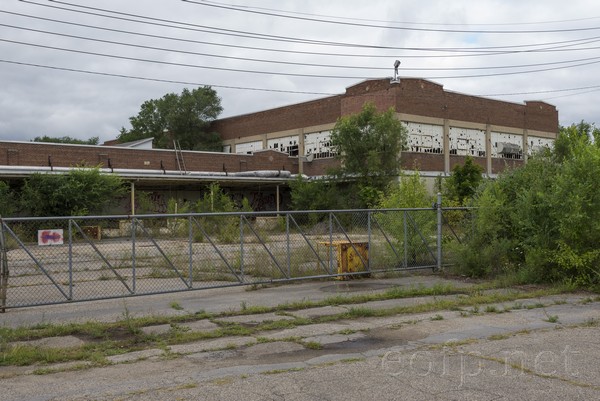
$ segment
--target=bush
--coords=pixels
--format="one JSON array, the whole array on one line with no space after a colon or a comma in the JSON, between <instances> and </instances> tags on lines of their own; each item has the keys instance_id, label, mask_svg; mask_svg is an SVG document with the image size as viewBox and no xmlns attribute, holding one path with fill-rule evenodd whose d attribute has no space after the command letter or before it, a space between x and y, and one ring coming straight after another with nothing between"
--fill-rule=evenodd
<instances>
[{"instance_id":1,"label":"bush","mask_svg":"<svg viewBox=\"0 0 600 401\"><path fill-rule=\"evenodd\" d=\"M387 213L378 213L375 217L378 223L395 241L397 247L402 247L406 244L411 264L417 265L420 260L428 260L428 251L424 241L432 237L436 230L437 216L430 210L425 211L410 211L400 217L395 212ZM391 184L384 196L380 200L379 207L385 209L410 208L431 208L433 197L428 193L425 183L417 172L411 175L402 175L398 183ZM417 227L413 227L413 219ZM405 217L407 219L405 228ZM412 220L407 218L412 216Z\"/></svg>"},{"instance_id":2,"label":"bush","mask_svg":"<svg viewBox=\"0 0 600 401\"><path fill-rule=\"evenodd\" d=\"M16 211L15 204L15 198L14 194L7 183L3 181L0 181L0 217L9 217L13 215Z\"/></svg>"},{"instance_id":3,"label":"bush","mask_svg":"<svg viewBox=\"0 0 600 401\"><path fill-rule=\"evenodd\" d=\"M454 246L454 252L460 272L473 276L487 276L505 273L513 275L523 282L547 282L566 281L580 285L592 285L600 282L600 249L600 194L597 188L597 178L600 174L600 148L583 136L566 137L562 134L557 142L561 145L553 151L542 152L532 157L524 167L506 172L495 181L487 182L474 197L474 205L478 207L472 236L462 245Z\"/></svg>"},{"instance_id":4,"label":"bush","mask_svg":"<svg viewBox=\"0 0 600 401\"><path fill-rule=\"evenodd\" d=\"M70 170L67 174L47 174L35 173L25 180L20 199L22 207L33 216L41 217L50 216L80 216L100 213L107 207L116 202L125 192L121 178L115 175L101 173L99 168L82 168Z\"/></svg>"},{"instance_id":5,"label":"bush","mask_svg":"<svg viewBox=\"0 0 600 401\"><path fill-rule=\"evenodd\" d=\"M217 183L211 183L208 187L202 198L195 204L195 211L199 213L225 213L238 211L251 212L252 210L247 199L243 198L241 207L238 209L231 197L224 193ZM218 216L204 216L199 218L199 222L206 232L210 235L216 235L219 241L227 243L235 242L239 240L239 224L240 218L236 216L226 216L220 215Z\"/></svg>"}]
</instances>

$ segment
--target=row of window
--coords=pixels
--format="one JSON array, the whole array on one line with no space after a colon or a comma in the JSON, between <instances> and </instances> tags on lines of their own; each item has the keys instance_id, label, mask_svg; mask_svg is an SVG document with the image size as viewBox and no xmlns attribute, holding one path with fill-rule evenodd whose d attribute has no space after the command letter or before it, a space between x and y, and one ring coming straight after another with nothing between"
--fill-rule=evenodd
<instances>
[{"instance_id":1,"label":"row of window","mask_svg":"<svg viewBox=\"0 0 600 401\"><path fill-rule=\"evenodd\" d=\"M403 123L408 131L408 149L413 152L436 154L443 154L443 126L427 124L411 123ZM449 154L456 155L486 157L485 131L481 130L451 127L449 139ZM493 144L491 151L491 157L496 158L522 159L522 135L497 132L491 132ZM316 159L335 157L336 153L330 142L330 131L321 131L304 135L304 156L311 156ZM286 153L291 156L299 156L298 135L267 140L267 148L276 150ZM530 154L544 147L549 147L553 146L553 140L548 138L530 137L528 154ZM263 149L263 141L254 141L235 145L235 153L251 153ZM223 151L230 152L232 147L226 146Z\"/></svg>"}]
</instances>

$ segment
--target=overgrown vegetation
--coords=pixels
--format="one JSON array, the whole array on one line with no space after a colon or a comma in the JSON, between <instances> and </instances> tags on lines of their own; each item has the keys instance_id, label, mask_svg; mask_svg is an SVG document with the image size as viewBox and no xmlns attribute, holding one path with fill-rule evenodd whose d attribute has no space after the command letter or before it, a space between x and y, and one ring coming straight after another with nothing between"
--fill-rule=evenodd
<instances>
[{"instance_id":1,"label":"overgrown vegetation","mask_svg":"<svg viewBox=\"0 0 600 401\"><path fill-rule=\"evenodd\" d=\"M486 182L476 194L473 204L478 208L473 226L474 231L467 242L456 246L454 250L455 261L461 273L480 277L508 274L523 283L554 282L566 282L576 286L598 285L600 281L600 199L597 180L600 175L600 142L591 140L592 135L598 138L598 131L591 124L582 123L561 129L552 151L547 149L534 155L524 167L505 172L496 180Z\"/></svg>"},{"instance_id":2,"label":"overgrown vegetation","mask_svg":"<svg viewBox=\"0 0 600 401\"><path fill-rule=\"evenodd\" d=\"M466 205L472 198L476 191L483 181L483 175L484 169L475 163L472 157L467 156L464 165L455 165L450 176L444 182L442 187L444 203L450 205Z\"/></svg>"},{"instance_id":3,"label":"overgrown vegetation","mask_svg":"<svg viewBox=\"0 0 600 401\"><path fill-rule=\"evenodd\" d=\"M100 213L107 207L119 200L125 193L123 183L120 177L110 174L102 174L98 168L88 168L82 167L71 170L65 174L49 174L35 173L26 179L19 195L19 203L21 210L31 216L59 216L86 215L94 213Z\"/></svg>"},{"instance_id":4,"label":"overgrown vegetation","mask_svg":"<svg viewBox=\"0 0 600 401\"><path fill-rule=\"evenodd\" d=\"M16 209L15 206L15 196L9 185L5 181L0 181L0 216L7 217L13 215Z\"/></svg>"},{"instance_id":5,"label":"overgrown vegetation","mask_svg":"<svg viewBox=\"0 0 600 401\"><path fill-rule=\"evenodd\" d=\"M287 329L300 326L364 317L381 317L402 314L433 312L444 310L455 310L463 313L462 308L472 307L474 314L479 313L479 306L494 303L510 302L519 299L532 299L570 291L568 287L555 287L522 292L518 291L491 293L483 293L484 289L494 288L502 283L497 282L471 288L460 288L450 285L438 285L431 287L395 287L383 292L354 295L336 295L323 300L290 302L271 307L242 305L240 310L212 314L203 312L180 314L173 316L160 316L134 317L125 305L120 321L108 323L93 321L88 322L60 324L42 323L36 326L13 328L0 326L0 366L42 364L72 361L86 361L92 364L78 365L76 369L108 364L107 356L156 347L164 348L170 345L231 336L257 336L257 342L269 341L258 335L266 331ZM290 311L325 306L360 304L371 301L406 298L417 296L434 296L431 301L414 305L396 305L386 309L357 306L339 314L312 318L298 317L291 319L263 322L251 327L236 323L219 322L218 317ZM53 348L24 344L14 344L13 342L68 335L84 336L90 339L90 343L79 347ZM215 320L219 325L217 329L205 331L190 331L181 328L185 323L203 319ZM147 334L140 328L159 324L170 324L172 329L164 334ZM303 341L299 338L289 338L309 348L320 349L320 344ZM457 294L455 298L438 300L435 296ZM544 308L545 304L537 303L527 308ZM516 304L509 309L521 309L520 305ZM435 314L432 320L441 320ZM180 306L172 302L170 307Z\"/></svg>"}]
</instances>

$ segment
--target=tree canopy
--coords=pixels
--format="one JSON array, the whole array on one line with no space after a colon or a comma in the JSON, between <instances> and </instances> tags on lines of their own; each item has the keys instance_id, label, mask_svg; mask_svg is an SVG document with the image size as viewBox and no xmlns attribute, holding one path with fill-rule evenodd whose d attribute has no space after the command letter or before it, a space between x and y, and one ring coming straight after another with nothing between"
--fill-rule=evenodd
<instances>
[{"instance_id":1,"label":"tree canopy","mask_svg":"<svg viewBox=\"0 0 600 401\"><path fill-rule=\"evenodd\" d=\"M50 137L45 135L43 136L34 137L33 142L59 143L66 144L71 144L94 145L98 145L99 141L99 136L92 137L86 140L82 140L70 137L71 136L55 137Z\"/></svg>"},{"instance_id":2,"label":"tree canopy","mask_svg":"<svg viewBox=\"0 0 600 401\"><path fill-rule=\"evenodd\" d=\"M360 113L342 117L337 122L331 133L330 142L340 163L340 167L328 171L329 179L308 181L301 178L290 184L293 207L297 209L339 209L373 207L377 205L393 180L397 177L400 170L399 161L400 154L406 140L407 130L396 117L393 108L379 113L373 103L366 103Z\"/></svg>"},{"instance_id":3,"label":"tree canopy","mask_svg":"<svg viewBox=\"0 0 600 401\"><path fill-rule=\"evenodd\" d=\"M483 180L482 174L484 170L481 166L477 165L470 156L467 156L464 165L455 165L453 169L450 177L448 177L444 183L444 198L457 203L463 205L469 200L470 200Z\"/></svg>"},{"instance_id":4,"label":"tree canopy","mask_svg":"<svg viewBox=\"0 0 600 401\"><path fill-rule=\"evenodd\" d=\"M142 103L139 114L130 118L131 130L122 129L117 139L121 142L129 142L151 137L154 137L154 146L158 148L173 148L173 140L178 141L182 149L193 150L199 150L222 151L220 135L208 131L209 125L222 112L221 101L216 92L208 86L204 86L190 90L185 88L181 94L169 93L158 99L152 99Z\"/></svg>"},{"instance_id":5,"label":"tree canopy","mask_svg":"<svg viewBox=\"0 0 600 401\"><path fill-rule=\"evenodd\" d=\"M331 134L331 145L337 149L337 156L341 163L341 174L348 176L355 176L365 183L380 189L385 187L390 181L398 175L400 153L406 140L407 130L395 116L395 111L391 108L383 113L378 112L373 103L366 103L360 113L342 117L337 122Z\"/></svg>"}]
</instances>

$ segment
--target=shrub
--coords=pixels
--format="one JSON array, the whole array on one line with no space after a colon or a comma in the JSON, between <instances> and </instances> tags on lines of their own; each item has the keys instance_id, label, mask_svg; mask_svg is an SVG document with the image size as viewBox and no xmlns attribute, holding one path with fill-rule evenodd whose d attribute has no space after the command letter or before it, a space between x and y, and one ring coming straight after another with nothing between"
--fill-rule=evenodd
<instances>
[{"instance_id":1,"label":"shrub","mask_svg":"<svg viewBox=\"0 0 600 401\"><path fill-rule=\"evenodd\" d=\"M473 234L466 243L454 246L454 255L460 272L474 276L488 276L504 272L513 275L523 282L567 281L579 285L593 285L600 282L600 249L600 194L597 190L597 178L600 174L600 147L590 142L587 136L561 134L557 141L560 146L552 151L541 152L533 156L524 167L506 172L493 182L487 182L474 197L474 205L478 207Z\"/></svg>"}]
</instances>

